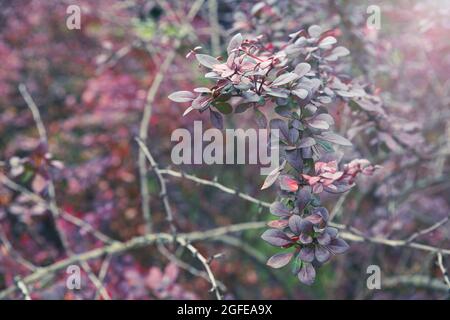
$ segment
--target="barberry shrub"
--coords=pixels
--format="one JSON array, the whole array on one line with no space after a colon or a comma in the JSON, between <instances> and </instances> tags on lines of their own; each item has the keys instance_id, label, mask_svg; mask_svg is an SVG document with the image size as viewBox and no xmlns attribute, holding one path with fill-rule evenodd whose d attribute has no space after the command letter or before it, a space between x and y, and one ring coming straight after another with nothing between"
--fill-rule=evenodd
<instances>
[{"instance_id":1,"label":"barberry shrub","mask_svg":"<svg viewBox=\"0 0 450 320\"><path fill-rule=\"evenodd\" d=\"M265 189L278 182L280 188L278 199L270 206L270 212L278 219L268 222L269 229L262 234L262 239L284 250L269 259L267 263L270 267L281 268L292 261L292 271L302 283L310 285L315 281L316 269L328 261L332 255L344 253L349 247L345 241L339 238L338 229L329 226L329 214L327 209L321 205L320 196L324 193L343 193L353 187L358 174L371 175L377 167L364 159L356 159L345 165L339 166L342 153L335 150L335 146L352 147L352 142L331 130L335 121L326 108L336 100L365 96L364 89L352 84L350 79L337 71L340 59L351 53L344 47L338 46L336 38L322 31L321 27L314 25L289 35L288 40L276 46L266 43L262 36L246 40L239 32L228 43L226 59L199 53L198 47L190 52L187 57L195 55L198 63L209 70L204 76L216 83L210 88L203 87L188 91L178 91L168 96L173 102L190 103L183 115L195 110L209 113L212 126L223 129L223 114L240 114L252 108L258 127L277 129L280 146L280 166L268 175L261 189ZM263 110L271 108L277 116L268 120Z\"/></svg>"}]
</instances>

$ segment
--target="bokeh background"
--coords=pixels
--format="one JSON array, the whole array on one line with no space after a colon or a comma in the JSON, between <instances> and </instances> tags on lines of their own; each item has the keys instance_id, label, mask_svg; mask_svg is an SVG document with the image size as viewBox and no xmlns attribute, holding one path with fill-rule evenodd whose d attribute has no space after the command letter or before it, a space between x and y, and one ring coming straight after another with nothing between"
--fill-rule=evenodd
<instances>
[{"instance_id":1,"label":"bokeh background","mask_svg":"<svg viewBox=\"0 0 450 320\"><path fill-rule=\"evenodd\" d=\"M267 1L209 0L204 1L100 0L41 1L37 0L0 0L0 171L28 189L46 196L45 152L50 151L54 160L50 169L55 182L58 205L67 212L89 223L113 239L126 240L145 233L145 222L142 216L138 166L138 147L135 142L148 92L167 53L180 41L175 58L165 73L153 103L148 145L161 167L169 166L212 180L216 178L223 184L270 203L277 196L274 189L259 191L263 179L257 166L209 166L205 165L174 167L170 161L172 131L177 128L192 129L194 120L202 119L201 115L192 113L182 118L184 107L167 99L172 91L189 90L207 84L196 62L184 56L193 48L201 45L203 52L215 55L225 54L229 38L238 31L248 37L262 35L275 42L300 29L317 24L328 30L351 51L344 68L351 77L362 80L380 100L376 110L361 112L341 103L329 107L336 119L336 130L353 141L354 148L346 151L346 157L364 157L384 167L374 177L364 178L342 198L332 195L324 202L330 210L339 202L335 222L354 226L368 235L392 239L404 239L448 216L450 212L450 78L450 2L442 0L419 1L401 0L392 1L298 0ZM436 255L404 247L396 248L368 243L352 243L348 254L336 257L320 270L315 284L310 287L300 284L288 269L272 270L265 265L267 258L277 251L260 239L261 229L235 234L199 244L198 249L206 255L225 254L211 263L213 271L226 288L225 297L232 299L436 299L445 298L448 291L436 262ZM22 257L37 266L47 266L64 257L50 212L21 197L19 193L0 185L0 291L14 284L14 276L24 277L31 272L16 257ZM147 247L111 258L104 280L105 287L112 299L144 299L211 298L208 281L193 275L168 259L157 247ZM269 211L230 195L189 181L169 178L168 185L177 227L184 233L242 222L270 220ZM61 271L30 287L32 299L93 299L97 289L86 279L80 291L67 290L65 283L66 272ZM74 252L83 252L103 245L85 230L60 220L57 225L66 235ZM38 106L48 134L49 150L43 150L32 115L18 89L22 82ZM156 178L150 173L148 182L155 231L168 231ZM450 224L416 239L422 243L449 249ZM367 266L380 265L382 273L382 290L367 290ZM70 30L66 27L67 7L74 4L81 6L81 30ZM367 26L367 7L376 4L381 10L381 26L379 30ZM228 118L225 126L252 125L251 114ZM180 259L200 268L187 252L177 252ZM189 9L202 4L191 23L187 22ZM90 261L91 269L100 273L103 259ZM21 168L20 159L30 159L31 163ZM7 297L20 300L20 293L15 292Z\"/></svg>"}]
</instances>

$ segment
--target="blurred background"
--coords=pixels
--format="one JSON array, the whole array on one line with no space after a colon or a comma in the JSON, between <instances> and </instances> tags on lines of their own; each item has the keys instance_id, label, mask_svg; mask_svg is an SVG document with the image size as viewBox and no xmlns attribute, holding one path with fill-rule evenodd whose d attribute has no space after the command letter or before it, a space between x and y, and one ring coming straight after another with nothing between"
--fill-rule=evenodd
<instances>
[{"instance_id":1,"label":"blurred background","mask_svg":"<svg viewBox=\"0 0 450 320\"><path fill-rule=\"evenodd\" d=\"M175 57L164 72L152 105L152 115L148 125L148 145L160 166L182 170L210 180L218 179L222 184L271 203L276 197L276 188L259 191L263 179L257 166L234 165L218 166L201 165L174 167L170 161L172 131L177 128L193 129L193 121L203 117L195 112L183 118L184 106L166 99L171 92L209 85L198 64L185 56L193 47L202 46L202 52L216 56L225 54L229 38L239 31L246 37L264 36L274 43L301 29L316 24L331 32L352 53L346 58L343 70L366 85L379 99L377 106L349 106L339 102L329 107L336 120L336 130L353 141L354 148L346 151L345 158L363 157L384 167L375 177L361 178L357 186L343 196L330 196L324 203L331 211L337 202L335 222L356 227L367 235L392 239L404 239L448 217L450 201L450 1L439 0L421 1L402 0L390 1L300 0L264 1L213 0L199 1L149 0L49 1L27 0L0 0L0 169L3 174L29 190L47 197L49 170L54 178L57 203L62 210L87 222L111 238L123 241L146 232L141 206L137 145L133 138L138 135L148 92L169 52L175 49ZM232 299L438 299L446 297L448 289L436 264L436 255L408 248L395 248L369 243L352 243L348 253L335 258L320 270L315 284L310 287L300 284L288 269L274 270L265 265L267 258L278 251L260 239L261 230L253 230L198 244L198 249L206 255L225 254L211 264L214 273L226 289L224 297ZM13 284L17 275L23 277L31 272L21 258L37 266L47 266L65 257L50 212L7 186L0 184L0 292ZM110 297L114 299L196 299L211 298L209 282L193 275L154 246L111 257L103 281ZM168 178L168 188L177 227L183 233L243 222L271 220L268 210L212 188L181 179ZM82 290L67 290L64 270L30 286L33 299L93 299L97 289L87 279ZM86 230L59 220L58 227L64 232L73 251L82 252L104 245ZM148 182L155 231L168 231L157 181L150 172ZM32 114L19 91L18 84L24 84L38 106L48 134L48 150L40 142ZM445 224L416 240L435 247L449 248L450 224ZM379 265L382 273L382 290L367 290L368 265ZM81 9L81 29L69 30L66 25L68 5L78 5ZM227 116L226 127L253 126L249 112L237 117ZM379 6L381 17L379 30L367 24L369 5ZM188 252L178 252L178 258L201 268ZM104 259L89 261L90 268L96 273L101 272ZM8 298L20 299L20 293L15 291Z\"/></svg>"}]
</instances>

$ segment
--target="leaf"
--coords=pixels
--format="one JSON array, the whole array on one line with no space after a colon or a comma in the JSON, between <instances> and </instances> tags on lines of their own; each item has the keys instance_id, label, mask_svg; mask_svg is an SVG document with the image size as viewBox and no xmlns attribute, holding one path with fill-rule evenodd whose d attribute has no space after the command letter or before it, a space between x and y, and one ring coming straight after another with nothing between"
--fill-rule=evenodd
<instances>
[{"instance_id":1,"label":"leaf","mask_svg":"<svg viewBox=\"0 0 450 320\"><path fill-rule=\"evenodd\" d=\"M290 210L282 203L277 201L271 204L270 209L271 214L281 217L285 217L290 215Z\"/></svg>"},{"instance_id":2,"label":"leaf","mask_svg":"<svg viewBox=\"0 0 450 320\"><path fill-rule=\"evenodd\" d=\"M316 276L316 272L313 266L309 263L304 263L298 274L298 278L300 281L301 282L307 285L312 285L314 282Z\"/></svg>"},{"instance_id":3,"label":"leaf","mask_svg":"<svg viewBox=\"0 0 450 320\"><path fill-rule=\"evenodd\" d=\"M300 77L295 73L286 73L281 75L274 80L272 84L274 86L279 86L284 85L298 79Z\"/></svg>"},{"instance_id":4,"label":"leaf","mask_svg":"<svg viewBox=\"0 0 450 320\"><path fill-rule=\"evenodd\" d=\"M337 41L335 37L332 36L328 36L326 37L320 41L319 46L319 47L323 49L327 49L334 44L338 42Z\"/></svg>"},{"instance_id":5,"label":"leaf","mask_svg":"<svg viewBox=\"0 0 450 320\"><path fill-rule=\"evenodd\" d=\"M289 133L288 126L286 122L280 119L272 119L270 122L270 128L273 129L278 129L280 132L280 139L282 139L287 140L289 137Z\"/></svg>"},{"instance_id":6,"label":"leaf","mask_svg":"<svg viewBox=\"0 0 450 320\"><path fill-rule=\"evenodd\" d=\"M311 127L317 129L325 130L329 129L330 126L329 125L326 121L314 118L314 119L308 121L307 124Z\"/></svg>"},{"instance_id":7,"label":"leaf","mask_svg":"<svg viewBox=\"0 0 450 320\"><path fill-rule=\"evenodd\" d=\"M189 107L184 111L183 116L185 116L193 110L195 109L191 106Z\"/></svg>"},{"instance_id":8,"label":"leaf","mask_svg":"<svg viewBox=\"0 0 450 320\"><path fill-rule=\"evenodd\" d=\"M316 25L313 25L308 28L308 34L312 37L317 38L321 35L322 31L322 28L320 26Z\"/></svg>"},{"instance_id":9,"label":"leaf","mask_svg":"<svg viewBox=\"0 0 450 320\"><path fill-rule=\"evenodd\" d=\"M168 97L169 99L175 102L181 103L186 102L190 102L194 100L195 99L195 95L192 92L188 91L180 91L172 93Z\"/></svg>"},{"instance_id":10,"label":"leaf","mask_svg":"<svg viewBox=\"0 0 450 320\"><path fill-rule=\"evenodd\" d=\"M280 230L276 229L268 229L270 230L266 230L262 235L261 238L270 244L274 246L281 247L288 245L292 243L292 241L285 233Z\"/></svg>"},{"instance_id":11,"label":"leaf","mask_svg":"<svg viewBox=\"0 0 450 320\"><path fill-rule=\"evenodd\" d=\"M333 123L335 123L333 118L330 114L326 113L322 113L318 115L313 119L315 119L322 120L327 122L330 126L335 124Z\"/></svg>"},{"instance_id":12,"label":"leaf","mask_svg":"<svg viewBox=\"0 0 450 320\"><path fill-rule=\"evenodd\" d=\"M217 60L217 59L209 55L203 54L196 54L196 57L199 63L204 66L212 69L214 65L222 64Z\"/></svg>"},{"instance_id":13,"label":"leaf","mask_svg":"<svg viewBox=\"0 0 450 320\"><path fill-rule=\"evenodd\" d=\"M288 118L291 116L291 111L289 107L287 106L278 106L276 107L275 108L275 112L281 116Z\"/></svg>"},{"instance_id":14,"label":"leaf","mask_svg":"<svg viewBox=\"0 0 450 320\"><path fill-rule=\"evenodd\" d=\"M350 52L348 49L342 46L337 46L339 47L335 47L330 54L326 58L325 56L325 60L330 61L335 61L340 57L344 57L351 53Z\"/></svg>"},{"instance_id":15,"label":"leaf","mask_svg":"<svg viewBox=\"0 0 450 320\"><path fill-rule=\"evenodd\" d=\"M310 191L305 188L303 188L298 191L297 196L296 205L301 212L311 200L312 198Z\"/></svg>"},{"instance_id":16,"label":"leaf","mask_svg":"<svg viewBox=\"0 0 450 320\"><path fill-rule=\"evenodd\" d=\"M289 227L292 231L294 234L299 235L304 229L304 223L302 218L300 218L300 216L293 214L289 219Z\"/></svg>"},{"instance_id":17,"label":"leaf","mask_svg":"<svg viewBox=\"0 0 450 320\"><path fill-rule=\"evenodd\" d=\"M237 105L235 108L234 113L238 114L241 113L242 113L248 110L252 105L251 103L244 103Z\"/></svg>"},{"instance_id":18,"label":"leaf","mask_svg":"<svg viewBox=\"0 0 450 320\"><path fill-rule=\"evenodd\" d=\"M302 77L308 73L311 69L311 65L307 63L303 62L301 63L300 63L295 67L294 72L295 73L300 77Z\"/></svg>"},{"instance_id":19,"label":"leaf","mask_svg":"<svg viewBox=\"0 0 450 320\"><path fill-rule=\"evenodd\" d=\"M280 172L277 167L277 169L276 171L272 171L266 178L261 188L261 190L267 189L268 188L276 181L280 174Z\"/></svg>"},{"instance_id":20,"label":"leaf","mask_svg":"<svg viewBox=\"0 0 450 320\"><path fill-rule=\"evenodd\" d=\"M303 261L310 263L314 260L314 251L313 247L308 246L304 246L299 252L298 257Z\"/></svg>"},{"instance_id":21,"label":"leaf","mask_svg":"<svg viewBox=\"0 0 450 320\"><path fill-rule=\"evenodd\" d=\"M192 91L199 93L211 93L211 90L209 88L203 87L200 87L196 88Z\"/></svg>"},{"instance_id":22,"label":"leaf","mask_svg":"<svg viewBox=\"0 0 450 320\"><path fill-rule=\"evenodd\" d=\"M265 116L262 112L257 109L255 109L255 120L259 128L266 129L267 127L267 120Z\"/></svg>"},{"instance_id":23,"label":"leaf","mask_svg":"<svg viewBox=\"0 0 450 320\"><path fill-rule=\"evenodd\" d=\"M286 150L286 159L289 164L296 170L299 172L301 172L303 167L303 161L302 157L301 150L296 148L297 149L290 150Z\"/></svg>"},{"instance_id":24,"label":"leaf","mask_svg":"<svg viewBox=\"0 0 450 320\"><path fill-rule=\"evenodd\" d=\"M332 254L341 254L347 251L349 247L349 245L342 239L333 239L329 245L327 246L330 251L334 253Z\"/></svg>"},{"instance_id":25,"label":"leaf","mask_svg":"<svg viewBox=\"0 0 450 320\"><path fill-rule=\"evenodd\" d=\"M327 261L328 261L331 256L331 254L329 250L326 250L328 249L322 246L318 245L315 248L315 256L318 262L323 263Z\"/></svg>"},{"instance_id":26,"label":"leaf","mask_svg":"<svg viewBox=\"0 0 450 320\"><path fill-rule=\"evenodd\" d=\"M267 176L263 185L261 188L261 190L265 189L269 187L275 182L278 177L280 173L284 168L286 163L286 161L283 161L283 162L280 166L276 168Z\"/></svg>"},{"instance_id":27,"label":"leaf","mask_svg":"<svg viewBox=\"0 0 450 320\"><path fill-rule=\"evenodd\" d=\"M210 119L213 126L218 129L222 130L223 128L223 118L221 114L215 111L210 109Z\"/></svg>"},{"instance_id":28,"label":"leaf","mask_svg":"<svg viewBox=\"0 0 450 320\"><path fill-rule=\"evenodd\" d=\"M229 103L223 102L218 102L213 105L223 114L228 114L232 113L233 109L232 107Z\"/></svg>"},{"instance_id":29,"label":"leaf","mask_svg":"<svg viewBox=\"0 0 450 320\"><path fill-rule=\"evenodd\" d=\"M307 137L302 139L301 140L298 147L300 148L304 148L311 147L316 144L316 142L314 138L311 137Z\"/></svg>"},{"instance_id":30,"label":"leaf","mask_svg":"<svg viewBox=\"0 0 450 320\"><path fill-rule=\"evenodd\" d=\"M279 268L283 267L289 263L293 256L293 253L280 253L274 255L267 261L267 265L273 268Z\"/></svg>"},{"instance_id":31,"label":"leaf","mask_svg":"<svg viewBox=\"0 0 450 320\"><path fill-rule=\"evenodd\" d=\"M272 228L279 229L283 229L287 227L288 223L288 221L286 220L275 220L268 222L267 225Z\"/></svg>"},{"instance_id":32,"label":"leaf","mask_svg":"<svg viewBox=\"0 0 450 320\"><path fill-rule=\"evenodd\" d=\"M298 190L298 182L293 178L287 175L283 175L279 177L279 181L280 187L282 190L287 191L294 192Z\"/></svg>"},{"instance_id":33,"label":"leaf","mask_svg":"<svg viewBox=\"0 0 450 320\"><path fill-rule=\"evenodd\" d=\"M320 136L316 136L319 138L323 140L328 141L332 143L344 146L352 146L352 142L347 139L335 133L331 132L323 132Z\"/></svg>"},{"instance_id":34,"label":"leaf","mask_svg":"<svg viewBox=\"0 0 450 320\"><path fill-rule=\"evenodd\" d=\"M280 98L288 98L288 95L286 91L282 90L270 89L272 90L267 90L266 92L268 95Z\"/></svg>"},{"instance_id":35,"label":"leaf","mask_svg":"<svg viewBox=\"0 0 450 320\"><path fill-rule=\"evenodd\" d=\"M308 90L301 88L297 88L299 89L292 90L292 93L298 97L302 99L305 99L308 95L309 94Z\"/></svg>"},{"instance_id":36,"label":"leaf","mask_svg":"<svg viewBox=\"0 0 450 320\"><path fill-rule=\"evenodd\" d=\"M243 41L243 37L242 37L241 33L237 33L239 34L234 35L231 39L227 48L227 51L228 55L235 49L239 48L241 45Z\"/></svg>"}]
</instances>

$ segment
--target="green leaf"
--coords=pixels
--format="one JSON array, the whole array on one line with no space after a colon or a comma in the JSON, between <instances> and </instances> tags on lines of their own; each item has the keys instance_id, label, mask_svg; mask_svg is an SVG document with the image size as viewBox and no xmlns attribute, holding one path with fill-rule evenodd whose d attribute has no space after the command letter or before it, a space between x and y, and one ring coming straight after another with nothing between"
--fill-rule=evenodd
<instances>
[{"instance_id":1,"label":"green leaf","mask_svg":"<svg viewBox=\"0 0 450 320\"><path fill-rule=\"evenodd\" d=\"M233 109L231 105L229 103L223 102L216 102L214 105L217 109L219 111L223 114L228 114L232 113Z\"/></svg>"}]
</instances>

